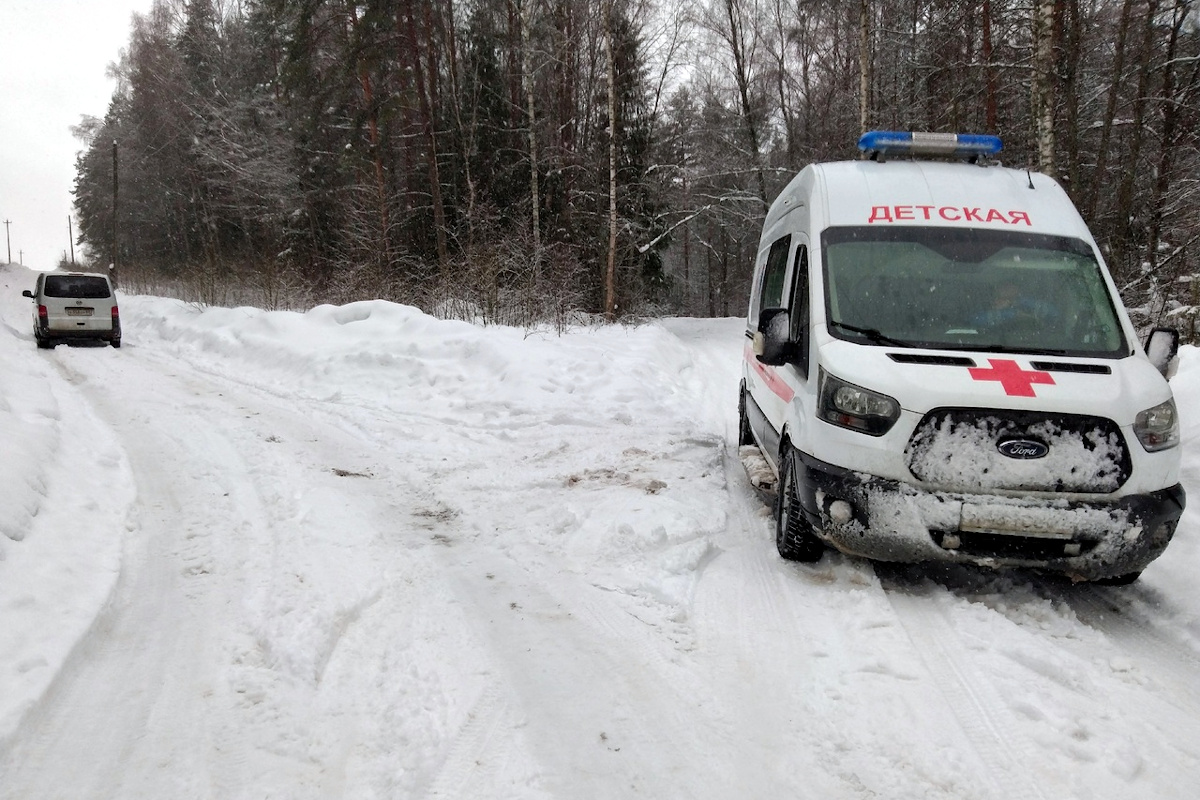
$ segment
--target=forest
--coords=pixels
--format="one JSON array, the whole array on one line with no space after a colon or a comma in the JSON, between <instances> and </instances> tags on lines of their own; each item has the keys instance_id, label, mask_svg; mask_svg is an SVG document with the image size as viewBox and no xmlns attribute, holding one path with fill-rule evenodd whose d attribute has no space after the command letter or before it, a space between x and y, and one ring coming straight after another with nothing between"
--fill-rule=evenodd
<instances>
[{"instance_id":1,"label":"forest","mask_svg":"<svg viewBox=\"0 0 1200 800\"><path fill-rule=\"evenodd\" d=\"M1002 164L1046 172L1061 182L1086 218L1139 326L1171 325L1195 343L1200 269L1200 25L1192 0L157 0L149 13L135 16L127 45L110 68L118 83L105 116L80 121L75 193L79 240L96 264L113 264L122 284L203 303L294 307L371 298L394 299L442 316L518 325L663 315L736 316L744 313L757 239L769 200L808 162L857 158L856 139L870 129L994 133L1003 138Z\"/></svg>"}]
</instances>

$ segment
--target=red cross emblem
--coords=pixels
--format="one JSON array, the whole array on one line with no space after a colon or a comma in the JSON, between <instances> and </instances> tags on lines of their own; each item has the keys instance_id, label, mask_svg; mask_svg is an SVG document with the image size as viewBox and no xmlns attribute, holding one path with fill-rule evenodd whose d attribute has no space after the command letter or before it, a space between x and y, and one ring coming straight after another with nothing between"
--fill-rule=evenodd
<instances>
[{"instance_id":1,"label":"red cross emblem","mask_svg":"<svg viewBox=\"0 0 1200 800\"><path fill-rule=\"evenodd\" d=\"M1047 372L1022 370L1016 361L1004 359L989 359L991 369L979 368L969 368L972 379L979 381L999 381L1008 396L1035 397L1034 384L1055 384L1054 378Z\"/></svg>"}]
</instances>

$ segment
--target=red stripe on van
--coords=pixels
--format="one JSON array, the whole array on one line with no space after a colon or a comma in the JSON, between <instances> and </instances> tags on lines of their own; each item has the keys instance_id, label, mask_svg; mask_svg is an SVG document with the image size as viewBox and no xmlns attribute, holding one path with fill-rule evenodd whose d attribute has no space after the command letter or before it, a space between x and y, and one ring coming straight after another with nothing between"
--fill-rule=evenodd
<instances>
[{"instance_id":1,"label":"red stripe on van","mask_svg":"<svg viewBox=\"0 0 1200 800\"><path fill-rule=\"evenodd\" d=\"M791 402L795 395L794 390L781 378L773 367L761 363L755 355L752 346L748 343L744 350L744 357L771 392L775 394L785 402Z\"/></svg>"}]
</instances>

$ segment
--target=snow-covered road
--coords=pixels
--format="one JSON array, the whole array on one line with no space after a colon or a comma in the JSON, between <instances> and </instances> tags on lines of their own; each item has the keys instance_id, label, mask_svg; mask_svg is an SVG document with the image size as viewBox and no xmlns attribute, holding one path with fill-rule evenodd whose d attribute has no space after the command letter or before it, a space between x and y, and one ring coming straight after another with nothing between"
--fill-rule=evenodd
<instances>
[{"instance_id":1,"label":"snow-covered road","mask_svg":"<svg viewBox=\"0 0 1200 800\"><path fill-rule=\"evenodd\" d=\"M770 518L728 443L734 427L741 322L689 320L544 334L434 320L413 309L377 301L296 313L201 308L154 297L122 297L125 347L35 349L29 330L29 271L0 266L0 799L35 798L655 798L1193 798L1200 783L1200 519L1193 505L1168 553L1131 588L1071 586L1023 574L881 566L830 554L815 567L784 563L774 553ZM1187 347L1174 387L1185 418L1185 488L1200 497L1200 351Z\"/></svg>"}]
</instances>

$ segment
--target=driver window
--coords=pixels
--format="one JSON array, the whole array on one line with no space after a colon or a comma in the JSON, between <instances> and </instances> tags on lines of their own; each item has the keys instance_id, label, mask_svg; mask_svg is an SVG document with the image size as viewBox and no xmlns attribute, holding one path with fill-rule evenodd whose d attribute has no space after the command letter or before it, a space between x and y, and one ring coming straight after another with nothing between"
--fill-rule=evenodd
<instances>
[{"instance_id":1,"label":"driver window","mask_svg":"<svg viewBox=\"0 0 1200 800\"><path fill-rule=\"evenodd\" d=\"M761 309L782 307L784 280L787 264L787 257L790 247L790 234L774 242L771 247L765 268L759 305Z\"/></svg>"},{"instance_id":2,"label":"driver window","mask_svg":"<svg viewBox=\"0 0 1200 800\"><path fill-rule=\"evenodd\" d=\"M777 308L782 306L784 282L791 236L787 235L777 240L770 247L759 281L756 292L752 294L749 323L752 328L757 328L760 310L767 308Z\"/></svg>"}]
</instances>

